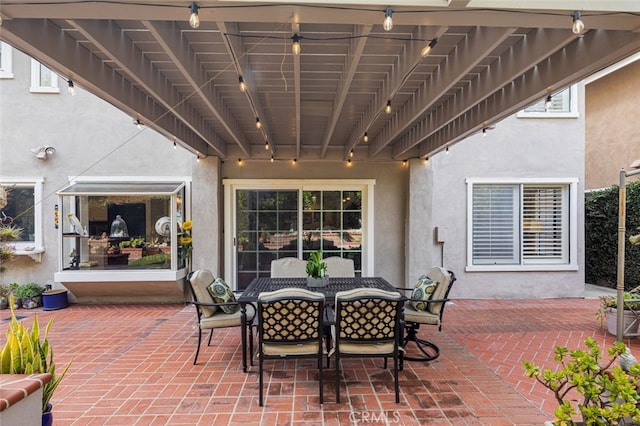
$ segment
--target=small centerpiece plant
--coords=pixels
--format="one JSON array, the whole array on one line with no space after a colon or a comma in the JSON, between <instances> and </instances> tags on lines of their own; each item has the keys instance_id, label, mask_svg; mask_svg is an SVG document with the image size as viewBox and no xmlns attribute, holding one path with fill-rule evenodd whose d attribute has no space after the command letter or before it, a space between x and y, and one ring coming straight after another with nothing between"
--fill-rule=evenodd
<instances>
[{"instance_id":1,"label":"small centerpiece plant","mask_svg":"<svg viewBox=\"0 0 640 426\"><path fill-rule=\"evenodd\" d=\"M608 357L603 353L594 339L589 337L585 341L586 349L570 350L562 346L555 347L555 360L560 364L554 369L542 369L529 361L523 361L526 376L534 379L552 392L559 406L555 411L554 425L627 425L640 423L640 396L637 389L640 384L640 366L626 346L621 342L617 342L607 350Z\"/></svg>"},{"instance_id":2,"label":"small centerpiece plant","mask_svg":"<svg viewBox=\"0 0 640 426\"><path fill-rule=\"evenodd\" d=\"M327 264L323 260L322 252L323 251L319 250L311 253L307 261L306 267L306 271L308 276L307 281L307 285L310 287L321 287L325 286L328 282L328 278L326 275Z\"/></svg>"}]
</instances>

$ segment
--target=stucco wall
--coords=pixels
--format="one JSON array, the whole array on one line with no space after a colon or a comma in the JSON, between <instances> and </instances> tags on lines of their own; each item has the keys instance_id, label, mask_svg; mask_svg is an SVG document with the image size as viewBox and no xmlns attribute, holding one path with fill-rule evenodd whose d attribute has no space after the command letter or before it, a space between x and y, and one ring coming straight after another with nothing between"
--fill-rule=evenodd
<instances>
[{"instance_id":1,"label":"stucco wall","mask_svg":"<svg viewBox=\"0 0 640 426\"><path fill-rule=\"evenodd\" d=\"M374 196L374 227L375 231L374 252L374 275L381 276L394 284L400 285L405 283L404 268L404 231L406 211L406 192L409 170L401 162L365 164L354 161L350 167L343 162L299 162L295 165L285 161L273 163L262 161L256 162L246 161L239 167L235 161L225 161L222 167L222 178L238 179L375 179Z\"/></svg>"},{"instance_id":2,"label":"stucco wall","mask_svg":"<svg viewBox=\"0 0 640 426\"><path fill-rule=\"evenodd\" d=\"M586 86L586 176L585 185L586 189L597 189L619 184L619 172L622 168L628 170L633 161L640 160L640 127L638 116L640 109L640 59L591 83Z\"/></svg>"},{"instance_id":3,"label":"stucco wall","mask_svg":"<svg viewBox=\"0 0 640 426\"><path fill-rule=\"evenodd\" d=\"M59 79L60 94L44 94L30 93L30 58L13 49L13 79L0 80L0 177L27 177L44 178L44 199L42 205L45 252L42 256L42 263L36 263L27 256L18 256L1 278L2 283L16 282L21 283L33 281L43 285L52 280L57 267L57 231L54 227L54 206L57 202L56 192L67 184L70 176L189 176L196 157L181 148L174 150L172 142L149 128L140 131L132 124L132 118L105 102L78 87L77 96L71 96L67 91L66 80ZM37 160L29 149L40 146L54 146L56 154L46 160Z\"/></svg>"},{"instance_id":4,"label":"stucco wall","mask_svg":"<svg viewBox=\"0 0 640 426\"><path fill-rule=\"evenodd\" d=\"M431 158L423 173L432 173L434 202L431 227L446 226L448 235L444 247L445 266L453 270L459 278L450 295L455 298L525 298L582 297L584 293L584 241L583 237L584 221L583 193L584 159L583 149L584 137L584 91L581 85L579 91L580 118L554 119L525 119L512 116L498 123L495 129L488 130L486 137L475 135L451 147L448 154L440 153ZM562 272L466 272L467 223L466 178L500 178L578 178L578 260L579 270ZM432 254L432 264L440 263L439 248L435 248Z\"/></svg>"}]
</instances>

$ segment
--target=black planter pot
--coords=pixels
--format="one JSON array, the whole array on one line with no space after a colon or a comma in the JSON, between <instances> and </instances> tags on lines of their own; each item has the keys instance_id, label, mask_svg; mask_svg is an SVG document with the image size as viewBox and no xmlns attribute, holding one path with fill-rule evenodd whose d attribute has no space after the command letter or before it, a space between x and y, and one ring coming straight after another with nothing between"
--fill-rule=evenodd
<instances>
[{"instance_id":1,"label":"black planter pot","mask_svg":"<svg viewBox=\"0 0 640 426\"><path fill-rule=\"evenodd\" d=\"M50 402L48 405L47 403L47 409L42 415L42 426L52 426L53 424L52 404L51 406Z\"/></svg>"}]
</instances>

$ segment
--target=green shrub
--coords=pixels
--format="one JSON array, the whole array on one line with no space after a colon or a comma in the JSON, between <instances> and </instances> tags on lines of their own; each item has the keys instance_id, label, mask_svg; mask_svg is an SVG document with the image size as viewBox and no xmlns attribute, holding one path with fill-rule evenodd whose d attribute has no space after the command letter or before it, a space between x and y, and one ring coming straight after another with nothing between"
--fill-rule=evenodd
<instances>
[{"instance_id":1,"label":"green shrub","mask_svg":"<svg viewBox=\"0 0 640 426\"><path fill-rule=\"evenodd\" d=\"M142 257L133 261L129 262L129 266L142 266L154 264L163 264L170 258L166 254L160 253L161 254L156 254Z\"/></svg>"},{"instance_id":2,"label":"green shrub","mask_svg":"<svg viewBox=\"0 0 640 426\"><path fill-rule=\"evenodd\" d=\"M618 227L619 189L618 185L605 189L587 194L585 198L585 278L588 283L597 284L615 288L617 281ZM640 180L627 184L626 210L625 261L625 290L631 290L640 284L640 246L629 243L629 237L640 232Z\"/></svg>"}]
</instances>

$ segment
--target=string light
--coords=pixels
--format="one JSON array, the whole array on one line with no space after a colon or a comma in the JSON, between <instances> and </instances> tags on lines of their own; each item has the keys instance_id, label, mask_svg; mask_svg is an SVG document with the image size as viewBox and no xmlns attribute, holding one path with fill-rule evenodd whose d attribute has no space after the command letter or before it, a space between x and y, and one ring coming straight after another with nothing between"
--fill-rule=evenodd
<instances>
[{"instance_id":1,"label":"string light","mask_svg":"<svg viewBox=\"0 0 640 426\"><path fill-rule=\"evenodd\" d=\"M241 92L245 92L246 90L246 83L244 81L243 77L240 75L238 79L239 81L239 85Z\"/></svg>"},{"instance_id":2,"label":"string light","mask_svg":"<svg viewBox=\"0 0 640 426\"><path fill-rule=\"evenodd\" d=\"M352 165L352 161L350 157L347 161L347 165L350 166Z\"/></svg>"},{"instance_id":3,"label":"string light","mask_svg":"<svg viewBox=\"0 0 640 426\"><path fill-rule=\"evenodd\" d=\"M240 158L238 158L238 165L242 165L242 159Z\"/></svg>"},{"instance_id":4,"label":"string light","mask_svg":"<svg viewBox=\"0 0 640 426\"><path fill-rule=\"evenodd\" d=\"M76 90L74 84L72 80L68 80L68 92L71 96L75 96L76 94Z\"/></svg>"},{"instance_id":5,"label":"string light","mask_svg":"<svg viewBox=\"0 0 640 426\"><path fill-rule=\"evenodd\" d=\"M447 146L445 150L445 154L448 155L449 155L449 147Z\"/></svg>"},{"instance_id":6,"label":"string light","mask_svg":"<svg viewBox=\"0 0 640 426\"><path fill-rule=\"evenodd\" d=\"M197 162L200 162L200 157L201 156L197 155Z\"/></svg>"},{"instance_id":7,"label":"string light","mask_svg":"<svg viewBox=\"0 0 640 426\"><path fill-rule=\"evenodd\" d=\"M408 163L408 160L404 159L406 160L403 160L403 166L406 167Z\"/></svg>"},{"instance_id":8,"label":"string light","mask_svg":"<svg viewBox=\"0 0 640 426\"><path fill-rule=\"evenodd\" d=\"M385 112L388 114L390 114L392 110L391 105L391 100L388 100L385 108Z\"/></svg>"},{"instance_id":9,"label":"string light","mask_svg":"<svg viewBox=\"0 0 640 426\"><path fill-rule=\"evenodd\" d=\"M292 44L292 51L294 55L299 55L301 52L301 46L300 41L303 37L301 36L296 33L292 36L293 43Z\"/></svg>"},{"instance_id":10,"label":"string light","mask_svg":"<svg viewBox=\"0 0 640 426\"><path fill-rule=\"evenodd\" d=\"M144 126L144 125L140 119L135 119L134 118L133 123L139 130L142 130Z\"/></svg>"},{"instance_id":11,"label":"string light","mask_svg":"<svg viewBox=\"0 0 640 426\"><path fill-rule=\"evenodd\" d=\"M200 24L200 20L199 16L198 11L200 7L194 2L190 5L190 13L189 22L190 26L194 29L198 28Z\"/></svg>"},{"instance_id":12,"label":"string light","mask_svg":"<svg viewBox=\"0 0 640 426\"><path fill-rule=\"evenodd\" d=\"M174 150L177 150L177 144L175 140L173 142L173 146Z\"/></svg>"},{"instance_id":13,"label":"string light","mask_svg":"<svg viewBox=\"0 0 640 426\"><path fill-rule=\"evenodd\" d=\"M572 32L577 35L579 35L583 33L585 27L583 22L581 19L581 14L579 11L575 11L572 15L572 21L573 19L572 28Z\"/></svg>"},{"instance_id":14,"label":"string light","mask_svg":"<svg viewBox=\"0 0 640 426\"><path fill-rule=\"evenodd\" d=\"M354 151L352 150L354 149L350 150L349 156L350 158L354 156Z\"/></svg>"},{"instance_id":15,"label":"string light","mask_svg":"<svg viewBox=\"0 0 640 426\"><path fill-rule=\"evenodd\" d=\"M482 136L483 138L487 136L487 128L483 128L482 131Z\"/></svg>"},{"instance_id":16,"label":"string light","mask_svg":"<svg viewBox=\"0 0 640 426\"><path fill-rule=\"evenodd\" d=\"M425 166L426 164L427 166L429 159L428 155L427 157L425 157L424 162Z\"/></svg>"},{"instance_id":17,"label":"string light","mask_svg":"<svg viewBox=\"0 0 640 426\"><path fill-rule=\"evenodd\" d=\"M431 51L436 45L438 41L438 39L436 38L434 38L423 48L421 52L421 56L424 57L428 56Z\"/></svg>"},{"instance_id":18,"label":"string light","mask_svg":"<svg viewBox=\"0 0 640 426\"><path fill-rule=\"evenodd\" d=\"M292 163L294 166L297 162L297 159L295 158L293 158Z\"/></svg>"},{"instance_id":19,"label":"string light","mask_svg":"<svg viewBox=\"0 0 640 426\"><path fill-rule=\"evenodd\" d=\"M388 32L392 30L393 26L392 13L393 13L391 7L387 7L385 10L385 17L383 23L383 29Z\"/></svg>"},{"instance_id":20,"label":"string light","mask_svg":"<svg viewBox=\"0 0 640 426\"><path fill-rule=\"evenodd\" d=\"M368 133L366 132L365 131L363 138L363 140L365 143L369 141Z\"/></svg>"},{"instance_id":21,"label":"string light","mask_svg":"<svg viewBox=\"0 0 640 426\"><path fill-rule=\"evenodd\" d=\"M269 150L269 144L268 140L265 140L265 150Z\"/></svg>"},{"instance_id":22,"label":"string light","mask_svg":"<svg viewBox=\"0 0 640 426\"><path fill-rule=\"evenodd\" d=\"M256 119L256 128L260 129L262 126L262 124L258 116Z\"/></svg>"},{"instance_id":23,"label":"string light","mask_svg":"<svg viewBox=\"0 0 640 426\"><path fill-rule=\"evenodd\" d=\"M271 161L273 163L275 160L273 154L270 159L270 163Z\"/></svg>"},{"instance_id":24,"label":"string light","mask_svg":"<svg viewBox=\"0 0 640 426\"><path fill-rule=\"evenodd\" d=\"M545 100L545 110L548 111L552 108L552 95L548 94Z\"/></svg>"}]
</instances>

